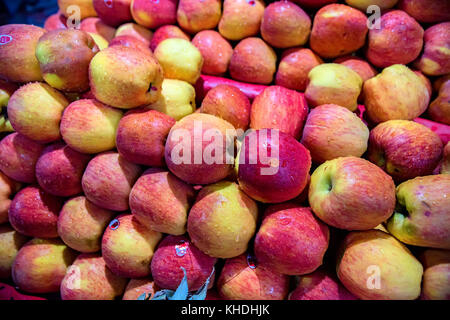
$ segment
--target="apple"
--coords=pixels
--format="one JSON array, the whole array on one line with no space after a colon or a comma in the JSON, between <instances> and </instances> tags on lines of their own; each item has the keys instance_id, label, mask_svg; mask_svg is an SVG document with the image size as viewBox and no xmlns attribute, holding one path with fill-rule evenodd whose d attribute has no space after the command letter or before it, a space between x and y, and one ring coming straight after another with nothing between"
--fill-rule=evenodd
<instances>
[{"instance_id":1,"label":"apple","mask_svg":"<svg viewBox=\"0 0 450 320\"><path fill-rule=\"evenodd\" d=\"M116 32L116 29L105 23L104 20L97 17L91 17L85 19L81 21L80 26L80 30L90 33L94 33L99 35L103 37L106 41L110 42L114 37Z\"/></svg>"},{"instance_id":2,"label":"apple","mask_svg":"<svg viewBox=\"0 0 450 320\"><path fill-rule=\"evenodd\" d=\"M435 100L431 102L428 108L428 113L431 119L435 121L450 125L450 80L447 80L440 88L439 93Z\"/></svg>"},{"instance_id":3,"label":"apple","mask_svg":"<svg viewBox=\"0 0 450 320\"><path fill-rule=\"evenodd\" d=\"M399 9L404 11L413 17L418 21L422 23L435 23L442 22L450 20L450 4L448 1L436 0L400 0L398 6Z\"/></svg>"},{"instance_id":4,"label":"apple","mask_svg":"<svg viewBox=\"0 0 450 320\"><path fill-rule=\"evenodd\" d=\"M1 224L0 227L0 279L9 279L11 276L12 266L15 258L21 247L27 242L28 238L15 230L8 224Z\"/></svg>"},{"instance_id":5,"label":"apple","mask_svg":"<svg viewBox=\"0 0 450 320\"><path fill-rule=\"evenodd\" d=\"M92 253L101 250L101 238L106 227L115 214L111 211L97 206L91 202L84 196L79 196L67 200L60 211L57 222L57 228L58 234L67 246L80 252Z\"/></svg>"},{"instance_id":6,"label":"apple","mask_svg":"<svg viewBox=\"0 0 450 320\"><path fill-rule=\"evenodd\" d=\"M14 83L10 82L0 79L0 132L12 132L14 131L8 118L7 117L7 111L6 109L8 104L10 98L17 89L20 87Z\"/></svg>"},{"instance_id":7,"label":"apple","mask_svg":"<svg viewBox=\"0 0 450 320\"><path fill-rule=\"evenodd\" d=\"M379 20L380 28L374 27L369 30L366 54L368 60L377 67L384 68L397 64L408 64L417 58L422 50L424 31L419 23L405 12L400 10L395 10L384 13Z\"/></svg>"},{"instance_id":8,"label":"apple","mask_svg":"<svg viewBox=\"0 0 450 320\"><path fill-rule=\"evenodd\" d=\"M439 93L440 88L443 84L449 80L450 80L450 74L446 74L448 75L441 76L434 80L432 85L434 92Z\"/></svg>"},{"instance_id":9,"label":"apple","mask_svg":"<svg viewBox=\"0 0 450 320\"><path fill-rule=\"evenodd\" d=\"M360 76L363 81L363 83L371 78L372 78L377 75L377 71L370 63L359 57L348 55L350 56L345 56L338 58L334 61L334 63L338 63L348 67L354 71Z\"/></svg>"},{"instance_id":10,"label":"apple","mask_svg":"<svg viewBox=\"0 0 450 320\"><path fill-rule=\"evenodd\" d=\"M150 104L158 100L161 94L161 87L163 79L163 69L156 59L148 52L143 51L123 46L113 46L105 49L96 54L91 61L89 68L89 74L91 90L97 100L114 107L125 109L129 109ZM132 78L128 77L130 73L134 74Z\"/></svg>"},{"instance_id":11,"label":"apple","mask_svg":"<svg viewBox=\"0 0 450 320\"><path fill-rule=\"evenodd\" d=\"M450 175L444 174L439 174L419 177L406 181L397 186L397 201L398 205L396 211L387 223L387 228L391 234L404 243L417 246L450 249L450 220L448 217L448 209L450 206Z\"/></svg>"},{"instance_id":12,"label":"apple","mask_svg":"<svg viewBox=\"0 0 450 320\"><path fill-rule=\"evenodd\" d=\"M368 7L375 5L379 7L381 11L389 9L393 7L397 4L398 0L345 0L345 1L348 5L358 9L364 12L365 14L367 11Z\"/></svg>"},{"instance_id":13,"label":"apple","mask_svg":"<svg viewBox=\"0 0 450 320\"><path fill-rule=\"evenodd\" d=\"M149 46L153 36L153 32L145 27L135 23L130 22L120 25L117 29L115 35L115 37L124 35L131 36L132 36L143 42L148 46Z\"/></svg>"},{"instance_id":14,"label":"apple","mask_svg":"<svg viewBox=\"0 0 450 320\"><path fill-rule=\"evenodd\" d=\"M438 135L426 127L413 121L401 120L391 120L379 124L375 128L371 130L369 138L368 157L369 160L382 168L398 182L410 179L419 176L431 175L441 159L443 149L443 145Z\"/></svg>"},{"instance_id":15,"label":"apple","mask_svg":"<svg viewBox=\"0 0 450 320\"><path fill-rule=\"evenodd\" d=\"M122 300L136 300L144 293L146 297L150 296L152 299L156 292L160 290L156 285L152 279L146 278L140 278L138 279L130 279L126 287L123 295Z\"/></svg>"},{"instance_id":16,"label":"apple","mask_svg":"<svg viewBox=\"0 0 450 320\"><path fill-rule=\"evenodd\" d=\"M289 277L279 273L264 265L259 264L255 257L248 254L243 254L233 258L227 259L221 273L216 287L221 298L228 300L284 300L288 294L289 286Z\"/></svg>"},{"instance_id":17,"label":"apple","mask_svg":"<svg viewBox=\"0 0 450 320\"><path fill-rule=\"evenodd\" d=\"M89 32L88 31L89 36L93 39L93 41L100 51L103 50L109 46L109 43L104 37L97 33Z\"/></svg>"},{"instance_id":18,"label":"apple","mask_svg":"<svg viewBox=\"0 0 450 320\"><path fill-rule=\"evenodd\" d=\"M229 42L216 31L212 30L203 30L196 34L192 40L192 44L198 48L204 60L201 73L213 75L221 75L226 72L232 56L233 50Z\"/></svg>"},{"instance_id":19,"label":"apple","mask_svg":"<svg viewBox=\"0 0 450 320\"><path fill-rule=\"evenodd\" d=\"M108 268L116 275L127 278L136 278L145 277L150 275L150 263L154 254L156 247L162 236L162 234L145 227L136 220L132 214L123 214L112 220L103 235L101 248L103 257Z\"/></svg>"},{"instance_id":20,"label":"apple","mask_svg":"<svg viewBox=\"0 0 450 320\"><path fill-rule=\"evenodd\" d=\"M59 239L46 239L34 238L21 247L15 258L12 268L12 278L16 286L21 290L32 293L51 293L59 291L61 282L65 276L66 272L76 257L76 252L69 248Z\"/></svg>"},{"instance_id":21,"label":"apple","mask_svg":"<svg viewBox=\"0 0 450 320\"><path fill-rule=\"evenodd\" d=\"M269 206L266 210L264 214L261 226L256 235L255 239L254 248L256 257L260 264L268 267L277 272L288 275L296 275L309 274L318 268L322 263L323 257L328 247L329 237L329 228L315 217L310 208L300 206L294 203L285 203Z\"/></svg>"},{"instance_id":22,"label":"apple","mask_svg":"<svg viewBox=\"0 0 450 320\"><path fill-rule=\"evenodd\" d=\"M155 284L159 287L165 289L176 290L183 278L184 273L181 268L186 269L187 279L187 285L190 291L196 291L203 285L214 269L217 259L207 255L201 251L185 236L175 236L169 235L163 239L156 250L151 263L151 271ZM214 274L209 284L207 288L211 288L214 282Z\"/></svg>"},{"instance_id":23,"label":"apple","mask_svg":"<svg viewBox=\"0 0 450 320\"><path fill-rule=\"evenodd\" d=\"M75 12L79 13L79 19L83 20L84 18L97 16L96 12L93 5L93 0L57 0L59 10L62 14L68 18ZM73 6L76 6L76 12L73 7Z\"/></svg>"},{"instance_id":24,"label":"apple","mask_svg":"<svg viewBox=\"0 0 450 320\"><path fill-rule=\"evenodd\" d=\"M421 298L425 300L450 300L450 290L448 284L448 280L450 276L450 251L448 250L426 249L421 256L421 261L424 267L423 281Z\"/></svg>"},{"instance_id":25,"label":"apple","mask_svg":"<svg viewBox=\"0 0 450 320\"><path fill-rule=\"evenodd\" d=\"M93 0L93 6L99 18L105 23L109 25L114 27L126 22L131 21L132 19L130 8L131 6L132 0Z\"/></svg>"},{"instance_id":26,"label":"apple","mask_svg":"<svg viewBox=\"0 0 450 320\"><path fill-rule=\"evenodd\" d=\"M195 197L195 192L192 186L182 181L169 172L159 169L151 168L146 170L140 178L135 183L130 193L129 202L131 212L138 221L145 226L153 230L163 233L174 235L183 235L186 231L187 216L191 205Z\"/></svg>"},{"instance_id":27,"label":"apple","mask_svg":"<svg viewBox=\"0 0 450 320\"><path fill-rule=\"evenodd\" d=\"M274 74L276 70L276 63L277 57L275 51L261 39L256 37L252 37L241 40L235 47L229 65L229 71L231 78L241 81L262 84L268 84L272 82Z\"/></svg>"},{"instance_id":28,"label":"apple","mask_svg":"<svg viewBox=\"0 0 450 320\"><path fill-rule=\"evenodd\" d=\"M194 34L204 30L216 28L221 18L222 1L218 0L205 0L201 1L195 0L179 0L177 11L177 21L180 27L189 33Z\"/></svg>"},{"instance_id":29,"label":"apple","mask_svg":"<svg viewBox=\"0 0 450 320\"><path fill-rule=\"evenodd\" d=\"M43 80L38 60L35 55L36 47L39 39L46 31L42 28L33 25L17 24L0 25L0 32L2 44L0 47L0 78L13 82L19 82L23 83Z\"/></svg>"},{"instance_id":30,"label":"apple","mask_svg":"<svg viewBox=\"0 0 450 320\"><path fill-rule=\"evenodd\" d=\"M351 230L365 230L372 229L390 217L394 211L395 203L395 185L393 179L381 169L365 159L353 157L340 157L333 160L326 161L312 173L308 198L313 211L320 219L329 225L340 229Z\"/></svg>"},{"instance_id":31,"label":"apple","mask_svg":"<svg viewBox=\"0 0 450 320\"><path fill-rule=\"evenodd\" d=\"M202 101L199 112L205 113L213 115L227 121L237 129L245 130L249 127L251 106L250 102L246 95L237 88L231 85L222 84L210 89Z\"/></svg>"},{"instance_id":32,"label":"apple","mask_svg":"<svg viewBox=\"0 0 450 320\"><path fill-rule=\"evenodd\" d=\"M413 70L414 73L419 76L420 79L422 80L426 87L430 97L432 97L433 91L432 84L429 78L422 73L421 71L417 70Z\"/></svg>"},{"instance_id":33,"label":"apple","mask_svg":"<svg viewBox=\"0 0 450 320\"><path fill-rule=\"evenodd\" d=\"M0 224L8 222L8 213L11 202L11 198L16 191L18 191L20 184L16 182L9 178L4 173L0 171Z\"/></svg>"},{"instance_id":34,"label":"apple","mask_svg":"<svg viewBox=\"0 0 450 320\"><path fill-rule=\"evenodd\" d=\"M360 157L366 152L368 144L369 134L369 130L362 120L356 114L341 106L330 104L315 107L308 115L303 131L301 142L310 152L313 161L317 163L322 163L328 160L332 160L336 158L349 156Z\"/></svg>"},{"instance_id":35,"label":"apple","mask_svg":"<svg viewBox=\"0 0 450 320\"><path fill-rule=\"evenodd\" d=\"M117 297L122 295L127 284L127 279L119 277L111 272L106 265L104 259L100 254L92 253L84 253L79 255L68 269L64 277L61 282L60 293L62 300L113 300Z\"/></svg>"},{"instance_id":36,"label":"apple","mask_svg":"<svg viewBox=\"0 0 450 320\"><path fill-rule=\"evenodd\" d=\"M45 146L27 138L19 133L12 133L4 137L0 142L0 169L4 174L10 178L20 182L31 183L35 182L35 165L41 153Z\"/></svg>"},{"instance_id":37,"label":"apple","mask_svg":"<svg viewBox=\"0 0 450 320\"><path fill-rule=\"evenodd\" d=\"M115 211L124 211L129 209L128 198L133 185L142 172L141 168L137 165L126 160L116 152L111 151L101 153L95 156L88 164L82 178L82 186L84 193L89 200L95 204L103 208Z\"/></svg>"},{"instance_id":38,"label":"apple","mask_svg":"<svg viewBox=\"0 0 450 320\"><path fill-rule=\"evenodd\" d=\"M413 300L419 297L420 293L423 268L419 261L414 257L408 249L392 236L382 231L376 230L369 230L365 231L354 231L349 233L345 238L341 245L338 256L336 268L338 277L343 284L349 291L360 299L369 300Z\"/></svg>"},{"instance_id":39,"label":"apple","mask_svg":"<svg viewBox=\"0 0 450 320\"><path fill-rule=\"evenodd\" d=\"M336 104L345 107L351 111L355 111L358 105L357 100L360 94L363 82L359 74L348 67L340 64L332 63L324 63L313 68L308 75L309 81L305 93L305 97L311 107L314 107L325 104Z\"/></svg>"},{"instance_id":40,"label":"apple","mask_svg":"<svg viewBox=\"0 0 450 320\"><path fill-rule=\"evenodd\" d=\"M154 51L154 55L161 65L164 71L164 78L183 80L191 84L195 84L200 75L204 59L203 58L199 50L191 43L187 40L179 38L168 38L159 43Z\"/></svg>"},{"instance_id":41,"label":"apple","mask_svg":"<svg viewBox=\"0 0 450 320\"><path fill-rule=\"evenodd\" d=\"M237 158L237 162L236 166L238 170L237 177L238 182L241 189L252 198L258 201L266 203L278 203L293 199L301 193L307 184L309 171L311 167L311 159L309 151L299 142L291 136L276 129L261 129L250 132L245 136Z\"/></svg>"},{"instance_id":42,"label":"apple","mask_svg":"<svg viewBox=\"0 0 450 320\"><path fill-rule=\"evenodd\" d=\"M447 142L447 143L444 148L443 155L443 160L442 165L440 171L441 174L450 174L450 142Z\"/></svg>"},{"instance_id":43,"label":"apple","mask_svg":"<svg viewBox=\"0 0 450 320\"><path fill-rule=\"evenodd\" d=\"M258 209L257 204L240 189L238 185L232 182L222 181L222 182L211 184L202 188L197 196L196 201L189 213L187 227L188 233L193 244L203 252L212 257L221 258L231 258L242 254L247 250L250 239L254 236L256 229L256 224L258 213Z\"/></svg>"},{"instance_id":44,"label":"apple","mask_svg":"<svg viewBox=\"0 0 450 320\"><path fill-rule=\"evenodd\" d=\"M57 13L51 15L45 20L44 25L44 30L49 31L61 29L67 29L67 24L66 26L67 19L65 16L58 11Z\"/></svg>"},{"instance_id":45,"label":"apple","mask_svg":"<svg viewBox=\"0 0 450 320\"><path fill-rule=\"evenodd\" d=\"M309 9L316 9L324 6L328 4L337 2L339 0L294 0L292 1L303 7L305 7Z\"/></svg>"},{"instance_id":46,"label":"apple","mask_svg":"<svg viewBox=\"0 0 450 320\"><path fill-rule=\"evenodd\" d=\"M298 47L297 48L293 48L283 51L276 75L275 80L276 85L283 86L287 88L303 92L305 91L308 83L308 75L311 70L323 62L320 57L315 54L311 49Z\"/></svg>"},{"instance_id":47,"label":"apple","mask_svg":"<svg viewBox=\"0 0 450 320\"><path fill-rule=\"evenodd\" d=\"M184 39L188 41L190 41L190 37L182 30L177 26L175 25L165 25L156 29L150 42L150 48L153 52L155 50L159 43L166 39L171 38L179 38Z\"/></svg>"},{"instance_id":48,"label":"apple","mask_svg":"<svg viewBox=\"0 0 450 320\"><path fill-rule=\"evenodd\" d=\"M368 117L375 123L391 120L411 120L422 114L427 108L430 98L428 90L422 79L410 69L406 66L397 64L386 68L378 75L366 81L363 88L364 100Z\"/></svg>"},{"instance_id":49,"label":"apple","mask_svg":"<svg viewBox=\"0 0 450 320\"><path fill-rule=\"evenodd\" d=\"M133 0L131 6L131 13L134 19L138 24L151 29L155 29L163 25L175 24L177 15L176 14L179 0L160 0L156 1L140 0Z\"/></svg>"},{"instance_id":50,"label":"apple","mask_svg":"<svg viewBox=\"0 0 450 320\"><path fill-rule=\"evenodd\" d=\"M218 30L223 37L229 40L241 40L248 37L256 36L260 29L261 22L265 7L265 4L263 0L224 0L223 5L223 13L218 26Z\"/></svg>"},{"instance_id":51,"label":"apple","mask_svg":"<svg viewBox=\"0 0 450 320\"><path fill-rule=\"evenodd\" d=\"M288 1L277 1L268 5L265 9L260 28L263 39L271 45L278 48L286 48L303 45L307 42L311 31L311 19L300 7L295 4Z\"/></svg>"},{"instance_id":52,"label":"apple","mask_svg":"<svg viewBox=\"0 0 450 320\"><path fill-rule=\"evenodd\" d=\"M217 117L208 114L200 113L195 113L185 117L176 123L171 129L168 136L165 147L165 161L170 171L176 176L187 183L194 184L209 184L222 180L230 174L232 169L234 156L234 139L236 134L235 129L230 123Z\"/></svg>"},{"instance_id":53,"label":"apple","mask_svg":"<svg viewBox=\"0 0 450 320\"><path fill-rule=\"evenodd\" d=\"M146 43L140 40L135 37L128 35L124 35L120 36L114 37L108 45L109 47L116 46L123 46L131 48L137 50L141 50L147 52L145 53L149 53L150 50Z\"/></svg>"}]
</instances>

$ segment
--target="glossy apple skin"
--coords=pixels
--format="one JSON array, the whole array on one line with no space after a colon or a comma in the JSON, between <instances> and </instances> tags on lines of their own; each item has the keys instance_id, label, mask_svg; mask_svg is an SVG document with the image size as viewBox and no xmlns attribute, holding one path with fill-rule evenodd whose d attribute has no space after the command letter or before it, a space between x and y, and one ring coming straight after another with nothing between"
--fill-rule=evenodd
<instances>
[{"instance_id":1,"label":"glossy apple skin","mask_svg":"<svg viewBox=\"0 0 450 320\"><path fill-rule=\"evenodd\" d=\"M450 300L450 289L448 285L448 280L450 276L450 251L448 250L426 249L421 255L420 259L424 267L423 281L421 298L424 300Z\"/></svg>"},{"instance_id":2,"label":"glossy apple skin","mask_svg":"<svg viewBox=\"0 0 450 320\"><path fill-rule=\"evenodd\" d=\"M398 0L345 0L345 2L349 5L358 9L365 13L366 11L367 13L367 8L372 5L376 5L383 11L387 9L389 9L393 7L397 4Z\"/></svg>"},{"instance_id":3,"label":"glossy apple skin","mask_svg":"<svg viewBox=\"0 0 450 320\"><path fill-rule=\"evenodd\" d=\"M417 246L438 248L445 249L450 249L450 219L447 213L450 206L450 176L445 174L434 175L418 177L404 182L397 186L397 199L398 203L397 210L387 223L387 228L391 234L404 243Z\"/></svg>"},{"instance_id":4,"label":"glossy apple skin","mask_svg":"<svg viewBox=\"0 0 450 320\"><path fill-rule=\"evenodd\" d=\"M375 76L378 73L376 69L368 62L363 59L356 56L342 56L344 57L337 58L334 62L334 63L338 63L346 66L350 68L354 71L359 74L359 75L363 81L364 82Z\"/></svg>"},{"instance_id":5,"label":"glossy apple skin","mask_svg":"<svg viewBox=\"0 0 450 320\"><path fill-rule=\"evenodd\" d=\"M392 215L395 205L395 186L392 178L375 165L364 159L353 157L341 157L333 160L327 161L318 167L311 176L309 192L309 201L312 209L319 218L330 226L347 230L366 230L374 228Z\"/></svg>"},{"instance_id":6,"label":"glossy apple skin","mask_svg":"<svg viewBox=\"0 0 450 320\"><path fill-rule=\"evenodd\" d=\"M337 2L337 0L294 0L293 2L297 3L298 4L302 7L311 8L319 8L324 6L328 4Z\"/></svg>"},{"instance_id":7,"label":"glossy apple skin","mask_svg":"<svg viewBox=\"0 0 450 320\"><path fill-rule=\"evenodd\" d=\"M221 17L222 1L218 0L205 0L201 1L193 0L179 0L177 11L177 21L181 28L192 34L198 33L203 30L211 29L215 29L218 24Z\"/></svg>"},{"instance_id":8,"label":"glossy apple skin","mask_svg":"<svg viewBox=\"0 0 450 320\"><path fill-rule=\"evenodd\" d=\"M61 283L60 294L62 300L113 300L123 293L127 283L127 279L119 277L114 274L108 269L102 256L98 253L84 253L79 255L68 269Z\"/></svg>"},{"instance_id":9,"label":"glossy apple skin","mask_svg":"<svg viewBox=\"0 0 450 320\"><path fill-rule=\"evenodd\" d=\"M435 100L431 102L428 109L428 113L431 119L438 122L443 123L450 126L450 80L444 83L440 88L439 93Z\"/></svg>"},{"instance_id":10,"label":"glossy apple skin","mask_svg":"<svg viewBox=\"0 0 450 320\"><path fill-rule=\"evenodd\" d=\"M432 0L400 0L398 6L399 9L404 11L413 17L418 21L424 23L437 23L446 21L450 20L450 4L448 1Z\"/></svg>"},{"instance_id":11,"label":"glossy apple skin","mask_svg":"<svg viewBox=\"0 0 450 320\"><path fill-rule=\"evenodd\" d=\"M101 36L107 41L109 42L114 38L116 30L115 28L110 26L104 22L105 21L97 17L91 17L83 20L80 24L80 30L91 33L99 34Z\"/></svg>"},{"instance_id":12,"label":"glossy apple skin","mask_svg":"<svg viewBox=\"0 0 450 320\"><path fill-rule=\"evenodd\" d=\"M111 41L108 46L110 47L115 46L123 46L131 48L138 50L141 50L147 52L148 54L150 49L149 49L148 45L144 42L135 37L128 35L123 35L115 37L111 40Z\"/></svg>"},{"instance_id":13,"label":"glossy apple skin","mask_svg":"<svg viewBox=\"0 0 450 320\"><path fill-rule=\"evenodd\" d=\"M351 53L358 50L364 45L367 32L368 32L367 23L367 17L360 11L349 6L341 4L330 4L320 9L316 14L314 18L310 39L310 48L323 58L333 58Z\"/></svg>"},{"instance_id":14,"label":"glossy apple skin","mask_svg":"<svg viewBox=\"0 0 450 320\"><path fill-rule=\"evenodd\" d=\"M304 96L296 91L285 88L281 86L270 86L254 99L251 107L250 124L250 128L255 130L262 129L277 129L292 136L296 139L300 139L303 128L309 110Z\"/></svg>"},{"instance_id":15,"label":"glossy apple skin","mask_svg":"<svg viewBox=\"0 0 450 320\"><path fill-rule=\"evenodd\" d=\"M107 0L109 1L101 0L93 0L93 5L96 12L99 18L105 23L109 25L114 27L126 22L132 20L130 8L132 0Z\"/></svg>"},{"instance_id":16,"label":"glossy apple skin","mask_svg":"<svg viewBox=\"0 0 450 320\"><path fill-rule=\"evenodd\" d=\"M186 269L189 290L192 291L198 290L205 282L212 272L217 259L209 256L201 251L185 236L175 236L169 235L161 241L153 257L151 264L151 270L152 276L157 286L164 289L176 290L180 283L183 277L182 267ZM209 289L213 286L215 274L213 275L208 286Z\"/></svg>"},{"instance_id":17,"label":"glossy apple skin","mask_svg":"<svg viewBox=\"0 0 450 320\"><path fill-rule=\"evenodd\" d=\"M134 163L150 166L155 166L159 167L164 165L164 156L165 142L171 128L176 123L175 119L157 111L144 108L140 108L128 111L120 121L117 132L116 140L116 144L118 151L124 159Z\"/></svg>"},{"instance_id":18,"label":"glossy apple skin","mask_svg":"<svg viewBox=\"0 0 450 320\"><path fill-rule=\"evenodd\" d=\"M117 28L115 35L115 37L125 35L134 37L143 42L148 46L149 46L153 36L153 32L145 27L138 24L132 22L128 22L121 25Z\"/></svg>"},{"instance_id":19,"label":"glossy apple skin","mask_svg":"<svg viewBox=\"0 0 450 320\"><path fill-rule=\"evenodd\" d=\"M8 224L5 223L0 225L0 279L9 279L11 276L12 266L15 258L18 252L28 239L26 236L21 234L15 230Z\"/></svg>"},{"instance_id":20,"label":"glossy apple skin","mask_svg":"<svg viewBox=\"0 0 450 320\"><path fill-rule=\"evenodd\" d=\"M150 48L153 52L155 50L159 43L166 39L171 38L179 38L184 39L188 41L190 41L190 37L182 30L177 26L175 25L165 25L156 29L150 42Z\"/></svg>"},{"instance_id":21,"label":"glossy apple skin","mask_svg":"<svg viewBox=\"0 0 450 320\"><path fill-rule=\"evenodd\" d=\"M370 161L382 168L398 182L404 181L419 176L431 175L441 159L443 148L442 142L437 134L420 124L412 121L400 120L391 120L382 123L371 130L369 139L368 158Z\"/></svg>"},{"instance_id":22,"label":"glossy apple skin","mask_svg":"<svg viewBox=\"0 0 450 320\"><path fill-rule=\"evenodd\" d=\"M361 157L367 149L369 136L369 130L362 120L355 114L342 106L328 104L316 107L308 115L303 131L301 142L310 152L313 162L320 163L340 157L350 156Z\"/></svg>"},{"instance_id":23,"label":"glossy apple skin","mask_svg":"<svg viewBox=\"0 0 450 320\"><path fill-rule=\"evenodd\" d=\"M238 156L238 175L237 179L242 190L255 200L267 203L277 203L286 201L297 197L303 190L307 183L309 171L311 167L311 157L309 151L299 142L289 135L274 129L260 130L253 131L245 136L241 149Z\"/></svg>"},{"instance_id":24,"label":"glossy apple skin","mask_svg":"<svg viewBox=\"0 0 450 320\"><path fill-rule=\"evenodd\" d=\"M51 15L45 20L44 25L44 29L48 31L60 29L67 29L67 25L66 24L67 18L58 11L57 13Z\"/></svg>"},{"instance_id":25,"label":"glossy apple skin","mask_svg":"<svg viewBox=\"0 0 450 320\"><path fill-rule=\"evenodd\" d=\"M396 64L408 64L417 58L422 50L424 31L420 24L406 13L400 10L394 10L383 14L380 19L381 28L372 28L368 34L368 42L366 56L371 63L377 67L384 68Z\"/></svg>"},{"instance_id":26,"label":"glossy apple skin","mask_svg":"<svg viewBox=\"0 0 450 320\"><path fill-rule=\"evenodd\" d=\"M131 13L135 21L139 24L147 28L151 29L155 29L163 25L175 24L177 15L176 16L177 7L179 3L179 0L161 0L157 1L137 0L133 0L131 7Z\"/></svg>"},{"instance_id":27,"label":"glossy apple skin","mask_svg":"<svg viewBox=\"0 0 450 320\"><path fill-rule=\"evenodd\" d=\"M279 273L264 265L259 264L254 257L249 254L242 254L240 256L226 260L217 283L217 287L219 298L230 300L284 300L288 294L289 286L289 277Z\"/></svg>"},{"instance_id":28,"label":"glossy apple skin","mask_svg":"<svg viewBox=\"0 0 450 320\"><path fill-rule=\"evenodd\" d=\"M256 257L261 265L267 266L273 270L286 275L299 275L311 273L321 265L323 257L328 247L329 235L329 230L327 226L315 217L310 208L300 206L294 203L284 203L270 206L266 209L260 229L256 234L254 248Z\"/></svg>"},{"instance_id":29,"label":"glossy apple skin","mask_svg":"<svg viewBox=\"0 0 450 320\"><path fill-rule=\"evenodd\" d=\"M186 231L187 215L195 196L195 192L192 186L179 179L169 172L159 169L151 168L146 170L140 178L135 183L130 193L129 202L131 211L138 221L147 227L153 230L168 234L177 235L183 235Z\"/></svg>"},{"instance_id":30,"label":"glossy apple skin","mask_svg":"<svg viewBox=\"0 0 450 320\"><path fill-rule=\"evenodd\" d=\"M151 278L141 278L137 279L130 279L126 287L123 295L122 300L137 300L143 293L146 297L150 296L152 299L156 292L160 290L160 289L154 282Z\"/></svg>"}]
</instances>

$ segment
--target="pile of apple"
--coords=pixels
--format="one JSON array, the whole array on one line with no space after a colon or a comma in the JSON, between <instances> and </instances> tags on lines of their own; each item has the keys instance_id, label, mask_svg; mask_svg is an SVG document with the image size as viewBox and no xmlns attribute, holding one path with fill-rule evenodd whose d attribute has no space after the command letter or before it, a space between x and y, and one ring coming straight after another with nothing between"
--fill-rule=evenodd
<instances>
[{"instance_id":1,"label":"pile of apple","mask_svg":"<svg viewBox=\"0 0 450 320\"><path fill-rule=\"evenodd\" d=\"M0 278L28 294L58 293L62 299L133 299L165 289L176 290L186 270L189 291L199 290L212 273L207 299L450 299L450 24L450 1L436 0L299 0L266 3L260 0L138 0L58 0L60 11L46 20L45 28L20 24L0 26L0 132ZM381 17L372 21L368 9L380 8ZM73 28L78 13L81 22Z\"/></svg>"}]
</instances>

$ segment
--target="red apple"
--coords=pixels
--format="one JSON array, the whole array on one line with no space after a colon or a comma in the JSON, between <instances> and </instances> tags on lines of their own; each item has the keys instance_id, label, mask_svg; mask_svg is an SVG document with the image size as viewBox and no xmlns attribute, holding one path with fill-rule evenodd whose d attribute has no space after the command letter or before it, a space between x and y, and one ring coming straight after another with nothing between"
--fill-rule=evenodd
<instances>
[{"instance_id":1,"label":"red apple","mask_svg":"<svg viewBox=\"0 0 450 320\"><path fill-rule=\"evenodd\" d=\"M177 21L180 27L192 34L194 34L203 30L212 29L216 28L221 17L222 0L204 0L200 1L196 0L179 0L177 11Z\"/></svg>"},{"instance_id":2,"label":"red apple","mask_svg":"<svg viewBox=\"0 0 450 320\"><path fill-rule=\"evenodd\" d=\"M319 8L324 6L328 4L337 2L339 0L294 0L292 1L303 7L310 8Z\"/></svg>"},{"instance_id":3,"label":"red apple","mask_svg":"<svg viewBox=\"0 0 450 320\"><path fill-rule=\"evenodd\" d=\"M184 39L188 41L190 41L190 37L182 30L177 26L175 25L165 25L156 29L150 42L150 48L153 52L155 50L159 43L166 39L171 38L179 38Z\"/></svg>"},{"instance_id":4,"label":"red apple","mask_svg":"<svg viewBox=\"0 0 450 320\"><path fill-rule=\"evenodd\" d=\"M400 0L398 6L399 9L404 11L410 15L418 21L422 23L435 23L442 22L450 20L450 3L445 0Z\"/></svg>"},{"instance_id":5,"label":"red apple","mask_svg":"<svg viewBox=\"0 0 450 320\"><path fill-rule=\"evenodd\" d=\"M116 30L112 27L108 25L101 19L97 17L91 17L85 19L81 21L80 26L80 30L90 33L98 34L102 36L103 38L109 42L114 38Z\"/></svg>"},{"instance_id":6,"label":"red apple","mask_svg":"<svg viewBox=\"0 0 450 320\"><path fill-rule=\"evenodd\" d=\"M109 44L109 47L116 46L123 46L132 48L138 50L142 50L147 52L150 50L147 44L137 38L130 35L121 35L123 36L118 36L113 38Z\"/></svg>"},{"instance_id":7,"label":"red apple","mask_svg":"<svg viewBox=\"0 0 450 320\"><path fill-rule=\"evenodd\" d=\"M44 25L44 29L48 31L62 29L67 29L67 25L66 24L67 18L62 14L58 11L57 13L51 15L45 20Z\"/></svg>"},{"instance_id":8,"label":"red apple","mask_svg":"<svg viewBox=\"0 0 450 320\"><path fill-rule=\"evenodd\" d=\"M133 20L132 19L130 8L132 0L93 0L93 5L96 12L98 16L101 20L107 24L115 27L125 22Z\"/></svg>"},{"instance_id":9,"label":"red apple","mask_svg":"<svg viewBox=\"0 0 450 320\"><path fill-rule=\"evenodd\" d=\"M135 21L139 24L147 28L155 29L163 25L170 24L175 24L176 20L176 15L178 0L160 0L156 1L140 0L133 0L131 7L131 13Z\"/></svg>"},{"instance_id":10,"label":"red apple","mask_svg":"<svg viewBox=\"0 0 450 320\"><path fill-rule=\"evenodd\" d=\"M5 224L0 224L0 279L9 279L11 276L12 266L16 256L18 252L28 239L26 236L21 234L15 230L8 224L4 223Z\"/></svg>"}]
</instances>

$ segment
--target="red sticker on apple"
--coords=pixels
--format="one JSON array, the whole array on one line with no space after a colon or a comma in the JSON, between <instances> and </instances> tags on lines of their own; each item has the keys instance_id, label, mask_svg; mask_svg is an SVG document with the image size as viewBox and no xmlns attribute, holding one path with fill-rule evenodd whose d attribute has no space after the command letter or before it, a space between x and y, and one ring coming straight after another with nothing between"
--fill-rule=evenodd
<instances>
[{"instance_id":1,"label":"red sticker on apple","mask_svg":"<svg viewBox=\"0 0 450 320\"><path fill-rule=\"evenodd\" d=\"M177 256L182 257L187 253L188 246L189 246L188 242L182 240L175 246L176 254Z\"/></svg>"},{"instance_id":2,"label":"red sticker on apple","mask_svg":"<svg viewBox=\"0 0 450 320\"><path fill-rule=\"evenodd\" d=\"M247 3L251 5L252 6L253 6L257 3L256 2L255 0L247 0Z\"/></svg>"},{"instance_id":3,"label":"red sticker on apple","mask_svg":"<svg viewBox=\"0 0 450 320\"><path fill-rule=\"evenodd\" d=\"M118 219L115 219L111 221L109 225L109 228L113 230L115 230L119 227L120 223Z\"/></svg>"},{"instance_id":4,"label":"red sticker on apple","mask_svg":"<svg viewBox=\"0 0 450 320\"><path fill-rule=\"evenodd\" d=\"M8 35L0 35L0 45L4 45L11 42L13 40L12 36Z\"/></svg>"}]
</instances>

